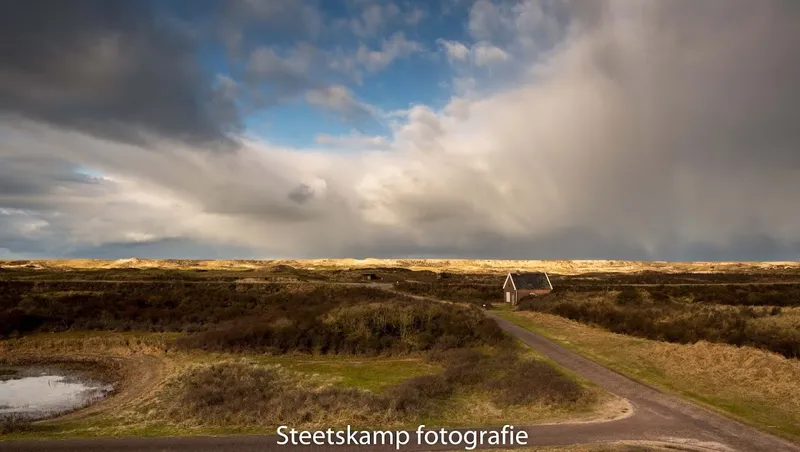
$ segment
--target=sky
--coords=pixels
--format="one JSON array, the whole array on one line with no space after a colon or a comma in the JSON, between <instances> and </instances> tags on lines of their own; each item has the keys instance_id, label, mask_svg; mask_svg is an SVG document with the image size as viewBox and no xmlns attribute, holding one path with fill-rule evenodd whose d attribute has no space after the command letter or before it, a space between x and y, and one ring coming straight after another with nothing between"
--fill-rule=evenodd
<instances>
[{"instance_id":1,"label":"sky","mask_svg":"<svg viewBox=\"0 0 800 452\"><path fill-rule=\"evenodd\" d=\"M419 257L516 259L800 260L800 4L795 0L444 0L437 2L402 0L157 0L3 0L0 7L0 259L45 258L208 258Z\"/></svg>"}]
</instances>

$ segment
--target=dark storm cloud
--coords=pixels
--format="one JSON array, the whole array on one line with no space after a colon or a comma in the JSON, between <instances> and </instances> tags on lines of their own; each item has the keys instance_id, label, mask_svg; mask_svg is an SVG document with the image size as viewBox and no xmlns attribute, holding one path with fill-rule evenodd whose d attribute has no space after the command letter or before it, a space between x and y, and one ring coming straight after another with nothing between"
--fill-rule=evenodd
<instances>
[{"instance_id":1,"label":"dark storm cloud","mask_svg":"<svg viewBox=\"0 0 800 452\"><path fill-rule=\"evenodd\" d=\"M175 139L195 144L231 144L226 134L240 125L229 98L216 92L196 61L193 43L174 23L156 17L151 2L120 0L5 0L0 3L0 112L24 117L113 139L141 143L150 135Z\"/></svg>"}]
</instances>

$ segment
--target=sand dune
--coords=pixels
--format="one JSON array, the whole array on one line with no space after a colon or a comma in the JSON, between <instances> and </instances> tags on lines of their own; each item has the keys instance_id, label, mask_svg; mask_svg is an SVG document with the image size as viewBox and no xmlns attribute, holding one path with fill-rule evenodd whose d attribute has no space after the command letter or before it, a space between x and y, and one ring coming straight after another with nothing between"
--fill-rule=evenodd
<instances>
[{"instance_id":1,"label":"sand dune","mask_svg":"<svg viewBox=\"0 0 800 452\"><path fill-rule=\"evenodd\" d=\"M280 265L312 269L387 267L423 270L458 272L483 272L490 273L520 270L545 271L560 274L576 274L596 272L608 272L631 273L646 271L655 271L667 273L688 272L739 272L800 270L800 262L683 262L603 260L504 260L436 259L326 259L284 260L196 260L174 259L142 259L132 258L113 260L85 259L55 260L0 260L0 267L10 268L21 267L47 269L112 269L116 268L165 269L202 269L213 270L267 269Z\"/></svg>"}]
</instances>

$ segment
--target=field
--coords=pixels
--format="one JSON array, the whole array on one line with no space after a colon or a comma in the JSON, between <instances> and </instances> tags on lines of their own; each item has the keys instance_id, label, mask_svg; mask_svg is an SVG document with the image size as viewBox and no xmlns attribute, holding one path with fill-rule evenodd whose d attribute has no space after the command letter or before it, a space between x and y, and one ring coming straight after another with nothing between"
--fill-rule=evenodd
<instances>
[{"instance_id":1,"label":"field","mask_svg":"<svg viewBox=\"0 0 800 452\"><path fill-rule=\"evenodd\" d=\"M457 426L502 424L509 417L528 424L567 420L590 420L608 416L607 410L617 410L622 403L599 389L577 380L511 340L475 306L420 301L379 284L362 284L360 272L319 272L309 282L294 278L308 277L295 269L278 268L256 280L238 281L226 275L178 271L122 270L52 271L24 268L2 270L0 287L0 365L17 366L43 363L72 367L88 363L102 364L113 369L95 377L119 382L116 396L54 420L30 423L6 420L2 430L9 437L62 437L75 436L267 433L284 424L305 428L325 426L404 427L419 424ZM381 269L383 281L409 272Z\"/></svg>"},{"instance_id":2,"label":"field","mask_svg":"<svg viewBox=\"0 0 800 452\"><path fill-rule=\"evenodd\" d=\"M4 426L6 437L65 437L74 436L268 433L284 422L300 427L355 425L381 427L498 425L511 418L517 424L603 419L620 409L622 402L509 339L481 310L491 309L524 326L551 337L616 370L693 399L758 426L792 437L800 434L800 409L794 396L800 389L800 266L789 263L676 264L615 262L391 261L124 261L7 261L0 264L0 364L51 362L74 367L87 362L104 363L105 378L118 381L117 393L108 399L58 419ZM556 290L548 296L523 301L516 312L509 311L500 291L507 270L516 268L549 270ZM606 445L562 450L658 450L658 445Z\"/></svg>"}]
</instances>

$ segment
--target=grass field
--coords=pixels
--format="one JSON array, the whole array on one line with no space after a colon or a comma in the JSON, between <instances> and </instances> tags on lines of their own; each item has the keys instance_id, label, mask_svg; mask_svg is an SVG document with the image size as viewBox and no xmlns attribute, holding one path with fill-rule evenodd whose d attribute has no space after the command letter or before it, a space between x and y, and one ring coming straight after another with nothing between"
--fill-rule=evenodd
<instances>
[{"instance_id":1,"label":"grass field","mask_svg":"<svg viewBox=\"0 0 800 452\"><path fill-rule=\"evenodd\" d=\"M753 348L703 342L692 344L676 344L631 337L626 335L613 333L556 316L542 313L517 311L499 313L505 318L550 338L610 368L636 379L684 396L720 410L761 428L795 439L800 438L800 400L797 396L800 391L800 361Z\"/></svg>"},{"instance_id":2,"label":"grass field","mask_svg":"<svg viewBox=\"0 0 800 452\"><path fill-rule=\"evenodd\" d=\"M270 433L281 423L310 427L346 425L361 425L365 427L413 427L418 424L458 426L503 424L509 417L522 424L567 420L590 420L607 416L606 410L618 408L615 399L594 388L575 385L577 397L562 401L557 394L555 399L498 400L503 391L488 390L482 385L455 383L458 378L467 378L441 361L423 353L407 354L401 357L376 357L302 354L266 355L188 351L171 348L170 344L176 335L161 333L68 332L37 334L0 342L4 362L14 364L45 362L67 354L75 360L119 360L123 376L120 398L112 397L92 407L85 417L80 412L9 433L4 438L51 437L195 435L204 434ZM417 399L410 400L412 412L380 417L369 408L384 399L402 400L420 391L429 391L431 404L413 405ZM276 400L267 394L259 400L257 392L270 385L293 397L277 402L287 404L280 418ZM439 385L446 381L453 386L447 394L434 394L427 384ZM503 373L499 366L489 363L487 373L500 377ZM530 353L522 353L522 362L542 362ZM221 367L231 375L213 376L208 371ZM220 404L202 405L219 396L226 400ZM535 394L535 387L510 388ZM325 414L321 416L296 417L304 412ZM328 399L315 401L316 394L324 394ZM483 348L484 353L497 354L490 348ZM443 376L447 378L430 381L424 379ZM421 386L412 386L422 376ZM273 382L271 372L278 376Z\"/></svg>"},{"instance_id":3,"label":"grass field","mask_svg":"<svg viewBox=\"0 0 800 452\"><path fill-rule=\"evenodd\" d=\"M105 362L122 376L117 396L58 419L13 429L12 437L269 433L282 421L309 427L325 425L413 426L417 424L459 426L503 424L512 418L517 425L572 420L605 419L622 414L622 402L503 336L477 307L485 305L517 322L556 339L603 364L644 381L716 407L763 428L796 438L800 421L798 361L761 350L702 341L705 330L715 332L723 343L733 327L742 327L738 340L762 337L779 342L761 341L766 349L778 344L791 354L800 310L795 299L797 268L775 264L766 267L752 264L752 273L694 274L691 266L676 267L681 273L595 273L551 275L558 289L551 302L619 311L633 320L622 325L638 335L662 334L664 322L641 323L656 313L697 323L697 311L710 312L696 337L666 343L614 333L540 312L511 312L501 300L502 264L460 262L456 268L443 263L405 262L411 268L400 268L388 260L383 267L344 266L327 262L252 263L235 261L225 265L200 261L136 268L93 263L77 270L35 261L19 261L0 270L0 360L10 364L71 358L80 361ZM660 450L653 445L606 445L562 450ZM457 302L453 305L423 301L403 294L424 296ZM364 281L363 273L377 274L379 285L352 285ZM574 270L595 265L559 263L558 268ZM611 265L621 269L633 264L621 262Z\"/></svg>"},{"instance_id":4,"label":"grass field","mask_svg":"<svg viewBox=\"0 0 800 452\"><path fill-rule=\"evenodd\" d=\"M113 363L120 380L117 394L85 409L51 421L5 427L7 437L66 437L75 436L269 433L287 422L299 428L327 426L412 427L420 423L445 426L496 425L514 418L519 424L604 418L620 414L619 400L562 372L509 339L474 306L421 301L377 287L291 282L240 283L165 279L110 282L93 276L66 280L51 278L5 278L0 295L0 314L5 317L0 345L0 364L20 365L53 362L65 366L82 362Z\"/></svg>"}]
</instances>

